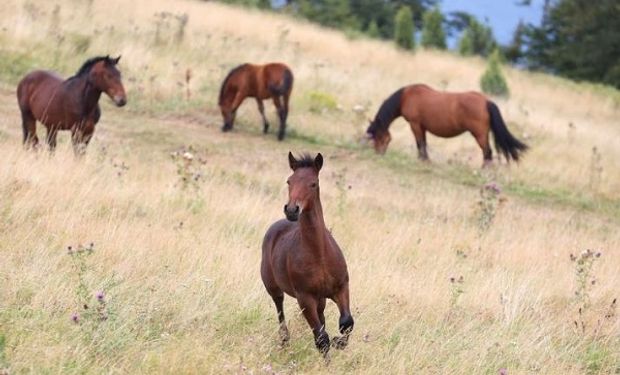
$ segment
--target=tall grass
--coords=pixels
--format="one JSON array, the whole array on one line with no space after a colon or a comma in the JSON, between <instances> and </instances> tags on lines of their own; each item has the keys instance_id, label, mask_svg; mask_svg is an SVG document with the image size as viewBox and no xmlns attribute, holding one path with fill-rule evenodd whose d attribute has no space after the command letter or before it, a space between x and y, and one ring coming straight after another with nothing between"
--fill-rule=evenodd
<instances>
[{"instance_id":1,"label":"tall grass","mask_svg":"<svg viewBox=\"0 0 620 375\"><path fill-rule=\"evenodd\" d=\"M0 37L3 69L0 99L0 368L18 373L495 373L594 374L619 371L620 322L609 306L618 297L620 224L615 213L618 196L618 129L614 127L618 112L612 97L593 89L554 78L507 70L512 99L498 102L513 130L533 145L520 166L499 166L495 176L503 188L501 209L494 208L491 223L480 233L481 154L469 136L448 140L430 139L432 165L420 165L409 150L413 138L402 122L395 124L394 145L383 159L355 144L355 137L365 126L352 108L355 104L375 108L394 89L406 83L422 81L449 89L474 88L484 64L477 59L463 60L449 54L421 51L409 56L375 40L348 40L339 34L278 16L202 2L66 0L48 3L8 0L0 7ZM343 249L349 265L352 307L356 325L348 349L333 354L328 368L314 349L312 335L292 298L284 300L292 339L289 347L279 348L275 308L263 288L258 271L262 235L271 222L282 217L281 206L286 199L287 150L321 152L327 157L320 181L327 224ZM50 67L71 75L88 55L122 53L121 67L131 100L125 109L112 108L103 97L103 118L83 160L76 160L63 133L55 156L21 150L18 113L12 89L22 73L34 67ZM242 107L236 132L222 135L216 103L218 85L227 69L243 61L288 61L296 75L290 124L292 137L283 144L261 134L260 119L253 102ZM588 270L588 309L580 314L579 282L571 255L593 248L605 255ZM310 111L311 93L322 93L338 102L328 110ZM331 302L327 309L327 332L336 333L338 311ZM91 246L95 249L77 263L66 247ZM591 152L597 146L596 192L590 186ZM182 156L190 147L201 163L188 165ZM186 69L193 70L191 99L187 101ZM67 35L79 35L81 54ZM575 124L573 141L568 142L568 122ZM157 20L166 11L168 26ZM592 329L575 328L575 320ZM84 314L85 303L94 313Z\"/></svg>"}]
</instances>

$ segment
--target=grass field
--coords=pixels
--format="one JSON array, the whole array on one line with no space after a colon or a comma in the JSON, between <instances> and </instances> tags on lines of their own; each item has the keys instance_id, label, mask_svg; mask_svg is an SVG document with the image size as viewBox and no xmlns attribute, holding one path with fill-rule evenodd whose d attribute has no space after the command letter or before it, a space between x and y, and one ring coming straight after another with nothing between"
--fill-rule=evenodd
<instances>
[{"instance_id":1,"label":"grass field","mask_svg":"<svg viewBox=\"0 0 620 375\"><path fill-rule=\"evenodd\" d=\"M614 301L620 294L620 94L610 89L505 68L512 97L497 101L512 132L533 147L520 164L481 170L481 152L468 134L451 140L429 138L431 164L417 162L413 138L403 119L393 124L393 143L383 158L356 142L383 99L404 84L422 82L448 90L475 90L485 62L432 51L405 53L377 40L355 39L290 18L206 2L183 1L59 0L55 1L5 0L0 6L0 358L0 373L225 373L496 374L503 368L510 374L620 374L620 321ZM328 367L316 352L311 333L293 299L284 299L292 339L288 347L279 347L276 312L259 276L260 244L266 227L283 216L289 151L322 152L326 159L321 175L321 193L327 224L343 249L349 265L352 310L356 323L348 349L332 352ZM102 97L103 115L84 159L74 159L67 134L61 134L57 153L23 151L14 87L26 71L44 66L70 76L88 56L118 53L130 104L119 110ZM223 134L216 99L221 80L229 69L244 62L286 61L295 73L288 138L280 144L272 133L264 137L254 101L242 105L234 133ZM337 334L337 308L328 302L327 331ZM174 153L190 147L195 159L189 164ZM487 182L501 186L499 195L482 188ZM266 106L274 128L276 120L272 105ZM358 104L368 109L360 115L351 109ZM193 73L189 84L184 80L188 69Z\"/></svg>"}]
</instances>

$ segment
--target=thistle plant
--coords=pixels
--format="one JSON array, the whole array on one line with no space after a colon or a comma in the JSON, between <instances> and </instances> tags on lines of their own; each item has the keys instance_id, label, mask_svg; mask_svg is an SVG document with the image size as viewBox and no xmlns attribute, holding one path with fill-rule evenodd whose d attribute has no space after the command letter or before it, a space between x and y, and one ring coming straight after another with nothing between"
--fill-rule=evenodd
<instances>
[{"instance_id":1,"label":"thistle plant","mask_svg":"<svg viewBox=\"0 0 620 375\"><path fill-rule=\"evenodd\" d=\"M576 302L578 306L578 317L574 322L575 328L585 334L586 330L586 325L584 315L591 305L590 298L591 289L596 283L596 278L593 273L593 267L596 260L600 258L602 254L601 252L595 252L589 249L578 255L570 254L570 260L575 263L576 286L575 293Z\"/></svg>"},{"instance_id":2,"label":"thistle plant","mask_svg":"<svg viewBox=\"0 0 620 375\"><path fill-rule=\"evenodd\" d=\"M94 293L86 280L86 275L90 272L92 268L89 263L88 258L95 252L94 243L91 242L88 246L78 245L77 247L67 246L67 254L71 257L73 264L73 269L77 277L77 286L75 291L77 308L71 314L70 319L76 324L91 324L107 320L109 315L106 297L104 290L99 290ZM108 286L112 286L113 282L107 282Z\"/></svg>"},{"instance_id":3,"label":"thistle plant","mask_svg":"<svg viewBox=\"0 0 620 375\"><path fill-rule=\"evenodd\" d=\"M190 145L189 147L184 147L170 154L172 160L176 166L176 172L179 180L175 186L180 186L182 191L191 188L196 192L200 189L200 183L204 177L201 167L202 165L206 164L206 158Z\"/></svg>"},{"instance_id":4,"label":"thistle plant","mask_svg":"<svg viewBox=\"0 0 620 375\"><path fill-rule=\"evenodd\" d=\"M480 196L478 202L478 228L481 233L486 232L490 227L496 215L498 209L500 205L504 200L501 196L502 191L499 185L495 182L488 182L481 187L479 193Z\"/></svg>"}]
</instances>

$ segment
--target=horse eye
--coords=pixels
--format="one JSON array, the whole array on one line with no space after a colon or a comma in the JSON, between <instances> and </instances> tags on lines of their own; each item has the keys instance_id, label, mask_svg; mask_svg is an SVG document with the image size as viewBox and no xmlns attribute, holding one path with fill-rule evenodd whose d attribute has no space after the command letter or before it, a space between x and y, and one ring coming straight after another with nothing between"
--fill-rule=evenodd
<instances>
[{"instance_id":1,"label":"horse eye","mask_svg":"<svg viewBox=\"0 0 620 375\"><path fill-rule=\"evenodd\" d=\"M313 183L309 186L311 186L311 188L316 188L317 187L317 183Z\"/></svg>"},{"instance_id":2,"label":"horse eye","mask_svg":"<svg viewBox=\"0 0 620 375\"><path fill-rule=\"evenodd\" d=\"M290 185L290 181L288 179L286 182L287 185Z\"/></svg>"}]
</instances>

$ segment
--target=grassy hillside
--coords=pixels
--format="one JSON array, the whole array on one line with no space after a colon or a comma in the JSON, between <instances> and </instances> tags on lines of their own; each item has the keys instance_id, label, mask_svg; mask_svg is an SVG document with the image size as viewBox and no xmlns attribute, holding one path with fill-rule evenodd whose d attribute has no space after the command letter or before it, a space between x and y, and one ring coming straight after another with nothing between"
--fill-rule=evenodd
<instances>
[{"instance_id":1,"label":"grassy hillside","mask_svg":"<svg viewBox=\"0 0 620 375\"><path fill-rule=\"evenodd\" d=\"M410 55L378 41L357 40L284 17L204 2L179 1L63 0L53 1L5 0L0 7L0 368L12 373L496 373L504 367L511 374L603 374L620 372L620 321L613 300L619 296L620 270L620 95L615 91L507 69L512 98L497 101L512 131L533 146L521 164L480 170L481 152L468 134L451 140L429 138L431 164L418 163L409 126L400 119L394 126L392 146L382 158L355 141L383 99L403 84L422 82L451 91L475 89L485 62L424 50ZM284 301L292 337L289 347L279 348L275 310L258 273L262 235L270 223L284 216L288 150L322 152L326 157L320 186L327 224L344 250L350 269L352 310L357 323L348 349L333 353L328 368L315 351L311 333L292 298ZM61 134L57 154L23 152L14 86L24 72L43 66L70 76L88 56L122 53L121 66L130 104L119 110L102 97L103 116L85 157L77 161L71 153L67 134ZM235 132L223 135L216 100L221 79L230 68L244 61L263 62L286 61L296 73L288 139L280 144L273 133L265 137L253 100L241 107ZM330 302L327 308L327 332L336 334L338 309ZM480 196L480 187L491 180L501 185L501 194ZM195 159L189 164L173 153L191 146ZM368 109L364 115L351 110L358 104ZM94 243L93 251L75 252ZM188 68L193 73L188 85L185 79ZM579 254L588 249L602 256ZM95 296L103 290L103 304ZM273 107L267 107L274 125Z\"/></svg>"}]
</instances>

